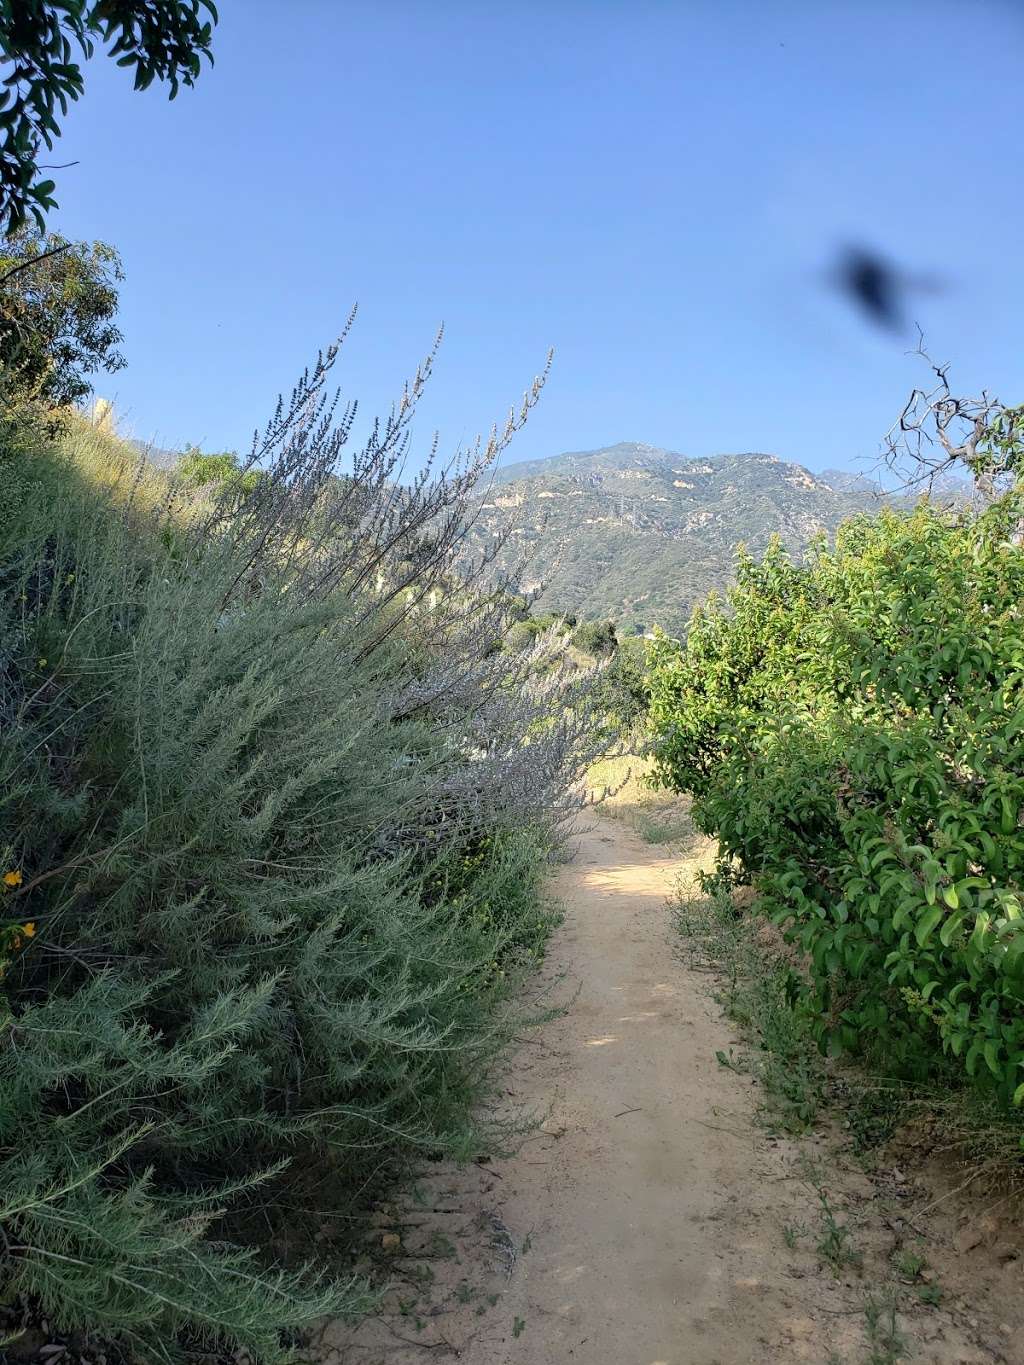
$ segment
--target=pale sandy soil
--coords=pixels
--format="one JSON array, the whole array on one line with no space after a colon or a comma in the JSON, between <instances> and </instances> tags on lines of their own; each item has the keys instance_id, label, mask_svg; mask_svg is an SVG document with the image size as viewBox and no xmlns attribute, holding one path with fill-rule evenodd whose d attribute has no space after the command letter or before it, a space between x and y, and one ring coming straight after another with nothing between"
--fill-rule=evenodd
<instances>
[{"instance_id":1,"label":"pale sandy soil","mask_svg":"<svg viewBox=\"0 0 1024 1365\"><path fill-rule=\"evenodd\" d=\"M897 1362L1024 1362L1024 1277L1017 1239L991 1217L977 1229L949 1198L929 1212L935 1193L896 1169L888 1182L868 1179L827 1132L796 1139L774 1137L757 1119L759 1092L752 1080L718 1064L715 1053L738 1042L713 999L713 979L682 961L667 899L680 872L706 861L710 851L700 840L654 849L621 823L591 814L583 824L575 856L557 875L556 893L567 915L551 944L542 982L571 1004L524 1041L507 1074L505 1102L549 1115L515 1155L459 1170L433 1168L420 1184L417 1198L379 1210L376 1251L388 1257L394 1286L385 1314L353 1331L335 1323L326 1327L317 1355L329 1365L395 1365L447 1357L472 1365L770 1365L800 1361L824 1365ZM824 1227L817 1184L862 1261L835 1269L819 1249ZM895 1342L884 1311L872 1327L872 1303L882 1306L897 1283L902 1297ZM914 1287L896 1265L907 1252L927 1263ZM943 1298L938 1307L917 1301L916 1292L930 1283Z\"/></svg>"}]
</instances>

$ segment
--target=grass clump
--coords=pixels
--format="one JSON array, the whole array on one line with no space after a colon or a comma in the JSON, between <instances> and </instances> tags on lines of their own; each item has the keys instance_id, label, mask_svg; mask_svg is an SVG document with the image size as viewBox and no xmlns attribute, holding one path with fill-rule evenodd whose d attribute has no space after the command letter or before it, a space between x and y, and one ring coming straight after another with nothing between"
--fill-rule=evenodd
<instances>
[{"instance_id":1,"label":"grass clump","mask_svg":"<svg viewBox=\"0 0 1024 1365\"><path fill-rule=\"evenodd\" d=\"M717 997L728 1016L737 1023L750 1048L737 1059L719 1056L719 1061L757 1076L765 1092L767 1122L785 1132L802 1133L813 1125L825 1096L826 1078L807 1020L794 1006L793 967L782 946L769 935L754 933L750 917L713 877L704 877L710 894L680 896L676 904L676 924L692 961L715 972L718 980Z\"/></svg>"},{"instance_id":2,"label":"grass clump","mask_svg":"<svg viewBox=\"0 0 1024 1365\"><path fill-rule=\"evenodd\" d=\"M598 801L600 814L623 823L648 844L688 845L697 838L690 815L689 802L667 791L656 789L651 782L652 764L648 756L641 753L602 758L593 765L587 775L588 786Z\"/></svg>"}]
</instances>

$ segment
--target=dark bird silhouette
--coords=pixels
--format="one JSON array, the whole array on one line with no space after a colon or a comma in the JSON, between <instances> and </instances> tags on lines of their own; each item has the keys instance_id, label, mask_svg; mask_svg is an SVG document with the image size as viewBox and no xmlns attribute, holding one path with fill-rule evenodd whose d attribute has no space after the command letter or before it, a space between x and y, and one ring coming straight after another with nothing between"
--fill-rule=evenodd
<instances>
[{"instance_id":1,"label":"dark bird silhouette","mask_svg":"<svg viewBox=\"0 0 1024 1365\"><path fill-rule=\"evenodd\" d=\"M897 332L903 330L904 320L902 297L906 281L891 264L872 251L857 247L849 247L839 263L838 284L875 324Z\"/></svg>"},{"instance_id":2,"label":"dark bird silhouette","mask_svg":"<svg viewBox=\"0 0 1024 1365\"><path fill-rule=\"evenodd\" d=\"M906 307L908 295L912 293L942 293L946 284L935 276L907 274L873 249L851 245L842 252L831 276L832 285L845 294L874 325L899 335L906 332Z\"/></svg>"}]
</instances>

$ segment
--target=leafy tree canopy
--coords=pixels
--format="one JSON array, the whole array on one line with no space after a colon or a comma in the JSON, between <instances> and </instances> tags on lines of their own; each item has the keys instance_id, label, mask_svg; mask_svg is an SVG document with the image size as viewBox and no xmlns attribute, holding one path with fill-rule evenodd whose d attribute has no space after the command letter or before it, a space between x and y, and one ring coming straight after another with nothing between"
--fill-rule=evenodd
<instances>
[{"instance_id":1,"label":"leafy tree canopy","mask_svg":"<svg viewBox=\"0 0 1024 1365\"><path fill-rule=\"evenodd\" d=\"M66 115L70 101L78 100L84 89L84 73L76 57L91 58L99 44L121 66L133 68L135 89L144 90L155 80L166 82L172 99L182 84L192 86L200 73L202 56L212 59L210 45L217 12L211 0L0 0L0 51L5 65L0 103L0 224L7 233L20 230L31 217L43 232L45 212L56 206L54 181L48 178L40 161L41 148L52 149L61 132L56 112Z\"/></svg>"},{"instance_id":2,"label":"leafy tree canopy","mask_svg":"<svg viewBox=\"0 0 1024 1365\"><path fill-rule=\"evenodd\" d=\"M25 230L0 247L0 390L5 398L30 398L57 408L74 402L91 392L90 374L98 370L114 373L126 364L117 348L123 337L114 322L118 303L117 284L124 277L117 250L101 242L73 243L55 235L44 237Z\"/></svg>"},{"instance_id":3,"label":"leafy tree canopy","mask_svg":"<svg viewBox=\"0 0 1024 1365\"><path fill-rule=\"evenodd\" d=\"M176 473L183 483L191 487L199 488L211 486L237 485L239 492L250 492L259 481L262 473L258 470L242 471L238 455L234 452L203 453L197 446L191 445L186 447L176 469Z\"/></svg>"}]
</instances>

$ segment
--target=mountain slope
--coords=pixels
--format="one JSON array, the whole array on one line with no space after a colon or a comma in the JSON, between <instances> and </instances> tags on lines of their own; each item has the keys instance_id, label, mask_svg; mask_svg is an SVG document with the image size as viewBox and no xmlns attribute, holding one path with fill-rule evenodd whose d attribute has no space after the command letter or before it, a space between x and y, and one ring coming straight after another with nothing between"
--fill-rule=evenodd
<instances>
[{"instance_id":1,"label":"mountain slope","mask_svg":"<svg viewBox=\"0 0 1024 1365\"><path fill-rule=\"evenodd\" d=\"M692 458L649 445L626 443L514 464L498 471L483 501L482 520L491 529L512 511L517 523L514 541L530 551L529 579L546 584L539 604L584 617L613 617L625 630L657 624L674 633L683 627L693 604L713 588L721 588L730 581L737 543L759 553L776 532L793 551L801 551L820 531L833 532L840 521L859 512L878 510L881 494L865 479L845 487L837 476L833 484L798 465L759 453Z\"/></svg>"}]
</instances>

